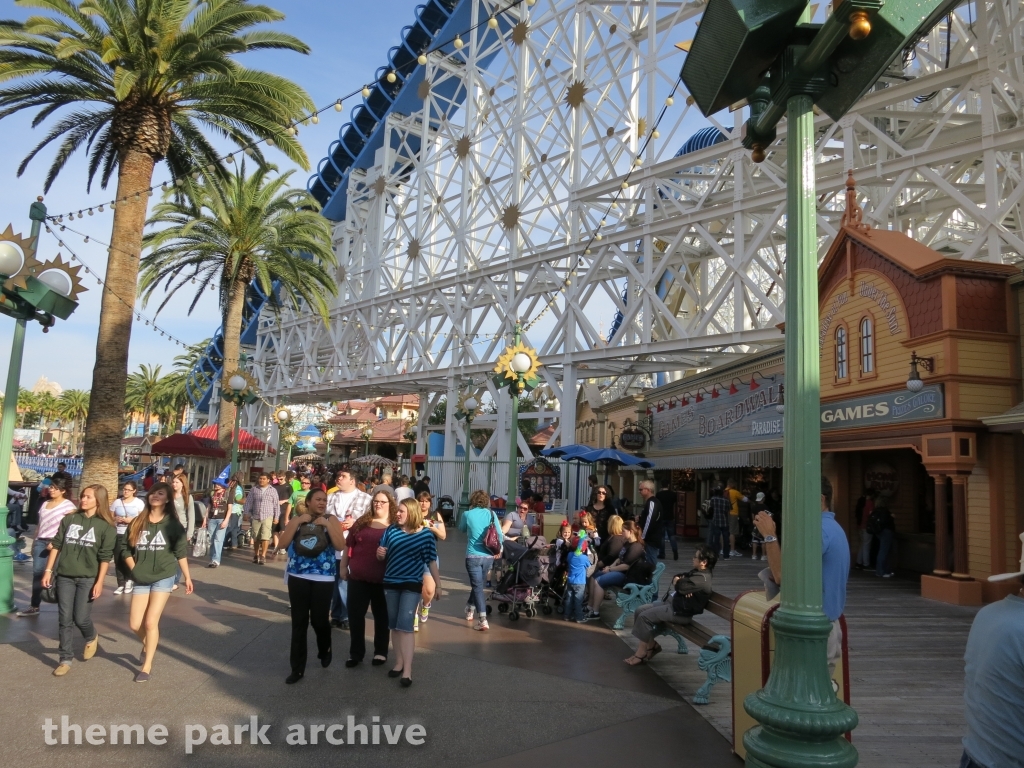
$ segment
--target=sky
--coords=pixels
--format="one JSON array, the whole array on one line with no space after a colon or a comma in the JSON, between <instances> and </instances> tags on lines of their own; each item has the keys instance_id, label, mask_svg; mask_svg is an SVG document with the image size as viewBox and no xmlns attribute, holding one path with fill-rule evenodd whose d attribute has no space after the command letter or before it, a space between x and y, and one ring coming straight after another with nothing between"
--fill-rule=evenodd
<instances>
[{"instance_id":1,"label":"sky","mask_svg":"<svg viewBox=\"0 0 1024 768\"><path fill-rule=\"evenodd\" d=\"M296 35L313 49L309 56L287 52L258 52L243 55L239 60L247 66L264 69L292 79L307 90L318 106L328 105L373 79L375 69L386 64L388 50L400 42L402 28L414 22L416 6L423 0L375 0L371 3L342 0L327 3L310 0L265 0L286 14L286 19L274 28ZM101 297L96 280L82 273L86 289L79 306L68 321L61 321L44 336L38 323L29 324L20 385L29 389L42 375L68 389L90 389ZM0 120L0 139L5 149L0 155L0 208L5 211L0 228L12 223L15 232L29 234L28 206L41 194L53 152L44 150L18 179L17 168L53 121L33 130L30 111ZM90 243L66 230L61 236L67 246L61 250L55 238L42 232L38 259L52 260L59 251L67 262L69 248L102 277L106 264L105 247L95 241L108 242L112 220L108 209L68 225L90 237ZM176 295L157 318L158 324L182 341L192 344L211 337L220 323L215 292L208 292L190 316L187 309L194 293ZM95 183L91 195L86 192L85 154L69 162L44 198L50 214L87 209L108 201L113 195L116 178L105 192ZM130 372L141 364L160 365L168 372L175 356L185 351L138 321L133 329L129 363ZM314 168L359 100L351 99L340 113L333 110L322 113L320 123L303 128L299 136ZM0 388L6 381L14 321L0 314ZM22 19L30 15L29 10L7 3L4 17ZM283 170L292 167L283 156L270 149L266 155ZM297 170L292 177L293 185L304 188L310 172ZM166 166L159 163L154 175L155 184L168 179ZM153 316L161 299L156 297L143 312Z\"/></svg>"}]
</instances>

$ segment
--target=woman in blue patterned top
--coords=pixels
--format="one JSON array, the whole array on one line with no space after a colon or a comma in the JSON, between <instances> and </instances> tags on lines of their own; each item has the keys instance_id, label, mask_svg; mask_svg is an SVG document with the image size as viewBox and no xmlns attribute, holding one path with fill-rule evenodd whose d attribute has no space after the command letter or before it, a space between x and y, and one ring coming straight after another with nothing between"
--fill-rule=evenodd
<instances>
[{"instance_id":1,"label":"woman in blue patterned top","mask_svg":"<svg viewBox=\"0 0 1024 768\"><path fill-rule=\"evenodd\" d=\"M411 675L415 644L414 617L421 595L424 573L429 570L436 583L441 584L436 563L437 557L435 535L423 522L423 516L419 503L413 499L406 499L399 505L395 524L386 529L377 552L378 559L387 562L383 581L387 603L392 645L396 656L396 667L387 674L391 677L401 677L402 687L409 687L412 683Z\"/></svg>"},{"instance_id":2,"label":"woman in blue patterned top","mask_svg":"<svg viewBox=\"0 0 1024 768\"><path fill-rule=\"evenodd\" d=\"M279 540L279 548L287 550L288 560L286 571L291 610L292 632L290 654L291 673L286 679L286 684L294 684L303 678L307 656L307 627L312 624L317 640L318 656L323 667L330 666L332 655L329 613L334 590L337 567L335 551L345 549L344 534L337 519L326 515L327 493L318 488L309 492L305 499L306 513L291 518Z\"/></svg>"}]
</instances>

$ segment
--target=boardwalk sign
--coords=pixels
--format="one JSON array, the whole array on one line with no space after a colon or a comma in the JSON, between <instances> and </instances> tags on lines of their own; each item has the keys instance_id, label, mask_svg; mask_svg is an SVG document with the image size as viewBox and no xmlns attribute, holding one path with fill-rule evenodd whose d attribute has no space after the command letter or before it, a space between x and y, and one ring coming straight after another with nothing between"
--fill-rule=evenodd
<instances>
[{"instance_id":1,"label":"boardwalk sign","mask_svg":"<svg viewBox=\"0 0 1024 768\"><path fill-rule=\"evenodd\" d=\"M778 413L779 388L784 382L781 373L753 392L743 387L736 394L720 393L716 399L705 395L702 402L665 408L652 414L654 430L653 448L660 453L666 451L728 446L756 447L757 443L776 444L781 440L783 432L783 416ZM942 385L933 385L913 394L905 389L830 403L822 403L820 410L821 431L924 421L944 418L944 399Z\"/></svg>"}]
</instances>

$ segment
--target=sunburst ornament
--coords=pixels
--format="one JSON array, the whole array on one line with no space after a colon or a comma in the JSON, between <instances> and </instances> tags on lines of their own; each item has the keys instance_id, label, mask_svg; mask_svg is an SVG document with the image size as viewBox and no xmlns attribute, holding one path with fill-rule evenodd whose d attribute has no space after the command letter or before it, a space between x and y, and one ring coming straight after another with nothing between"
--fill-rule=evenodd
<instances>
[{"instance_id":1,"label":"sunburst ornament","mask_svg":"<svg viewBox=\"0 0 1024 768\"><path fill-rule=\"evenodd\" d=\"M14 232L10 223L0 237L0 243L10 243L10 246L0 246L8 248L12 247L19 252L22 258L21 266L13 277L9 277L4 286L9 289L19 288L23 290L27 289L26 279L30 276L37 276L42 265L35 257L36 251L34 239L30 237L26 238Z\"/></svg>"},{"instance_id":2,"label":"sunburst ornament","mask_svg":"<svg viewBox=\"0 0 1024 768\"><path fill-rule=\"evenodd\" d=\"M412 238L409 242L407 250L407 256L411 259L415 259L419 257L421 253L421 245L418 239Z\"/></svg>"},{"instance_id":3,"label":"sunburst ornament","mask_svg":"<svg viewBox=\"0 0 1024 768\"><path fill-rule=\"evenodd\" d=\"M521 216L520 210L518 204L511 204L503 210L501 218L501 224L504 230L509 231L513 230L518 226Z\"/></svg>"},{"instance_id":4,"label":"sunburst ornament","mask_svg":"<svg viewBox=\"0 0 1024 768\"><path fill-rule=\"evenodd\" d=\"M471 147L471 140L468 136L464 135L458 139L455 146L455 150L456 154L459 159L465 159L469 155Z\"/></svg>"},{"instance_id":5,"label":"sunburst ornament","mask_svg":"<svg viewBox=\"0 0 1024 768\"><path fill-rule=\"evenodd\" d=\"M384 176L380 176L372 183L371 188L377 197L383 196L387 188L387 183Z\"/></svg>"},{"instance_id":6,"label":"sunburst ornament","mask_svg":"<svg viewBox=\"0 0 1024 768\"><path fill-rule=\"evenodd\" d=\"M457 411L462 413L471 420L476 418L481 409L481 399L480 392L475 390L469 390L459 395L457 402ZM471 399L475 401L475 406L471 409L465 404Z\"/></svg>"},{"instance_id":7,"label":"sunburst ornament","mask_svg":"<svg viewBox=\"0 0 1024 768\"><path fill-rule=\"evenodd\" d=\"M541 366L536 350L519 342L506 348L498 360L494 369L495 377L495 383L499 386L507 385L518 394L531 390L540 384L538 373ZM519 375L512 367L512 360L521 354L529 358L529 368Z\"/></svg>"},{"instance_id":8,"label":"sunburst ornament","mask_svg":"<svg viewBox=\"0 0 1024 768\"><path fill-rule=\"evenodd\" d=\"M74 265L69 262L64 262L60 253L54 259L43 263L38 267L38 273L34 276L49 287L65 296L72 301L77 302L79 296L85 289L79 274L82 269L81 265Z\"/></svg>"},{"instance_id":9,"label":"sunburst ornament","mask_svg":"<svg viewBox=\"0 0 1024 768\"><path fill-rule=\"evenodd\" d=\"M424 78L420 83L417 90L418 97L422 100L426 100L429 96L431 92L431 82Z\"/></svg>"},{"instance_id":10,"label":"sunburst ornament","mask_svg":"<svg viewBox=\"0 0 1024 768\"><path fill-rule=\"evenodd\" d=\"M222 394L235 394L228 386L228 382L236 376L242 377L246 382L248 390L255 392L258 386L256 381L250 373L242 369L234 369L223 373L221 378L222 386Z\"/></svg>"},{"instance_id":11,"label":"sunburst ornament","mask_svg":"<svg viewBox=\"0 0 1024 768\"><path fill-rule=\"evenodd\" d=\"M570 108L576 109L583 105L587 89L583 81L575 80L569 87L566 94L565 101Z\"/></svg>"},{"instance_id":12,"label":"sunburst ornament","mask_svg":"<svg viewBox=\"0 0 1024 768\"><path fill-rule=\"evenodd\" d=\"M512 28L511 38L513 43L518 46L522 46L527 40L529 33L529 24L525 21L520 21Z\"/></svg>"}]
</instances>

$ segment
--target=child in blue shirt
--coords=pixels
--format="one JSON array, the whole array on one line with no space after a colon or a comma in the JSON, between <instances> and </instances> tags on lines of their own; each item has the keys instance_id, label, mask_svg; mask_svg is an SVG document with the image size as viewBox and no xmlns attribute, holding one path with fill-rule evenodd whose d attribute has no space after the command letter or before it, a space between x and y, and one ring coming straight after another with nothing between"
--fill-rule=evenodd
<instances>
[{"instance_id":1,"label":"child in blue shirt","mask_svg":"<svg viewBox=\"0 0 1024 768\"><path fill-rule=\"evenodd\" d=\"M588 547L588 538L584 535L576 538L568 554L567 563L568 568L565 592L565 607L563 619L579 622L583 617L583 604L587 578L587 571L591 563L587 553Z\"/></svg>"}]
</instances>

